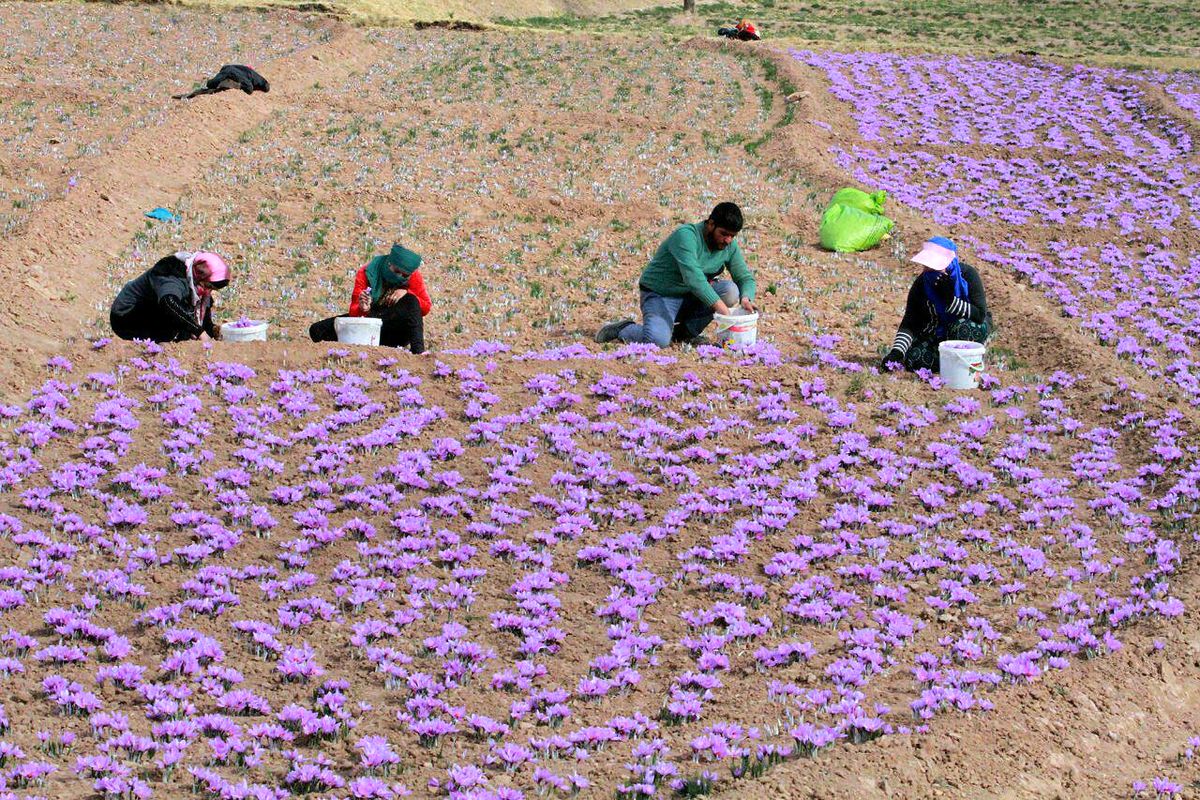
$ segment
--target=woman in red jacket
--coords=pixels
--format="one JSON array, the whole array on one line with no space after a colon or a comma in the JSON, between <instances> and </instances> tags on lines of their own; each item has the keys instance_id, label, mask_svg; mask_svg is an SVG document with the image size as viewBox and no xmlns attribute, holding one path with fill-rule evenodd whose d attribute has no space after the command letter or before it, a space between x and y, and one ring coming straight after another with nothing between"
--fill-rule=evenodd
<instances>
[{"instance_id":1,"label":"woman in red jacket","mask_svg":"<svg viewBox=\"0 0 1200 800\"><path fill-rule=\"evenodd\" d=\"M349 310L350 317L370 316L381 319L380 345L395 347L408 347L414 355L425 351L423 327L423 317L429 313L432 305L420 271L421 256L396 243L388 254L374 257L356 274ZM336 316L316 322L310 328L310 337L314 342L337 341L335 326Z\"/></svg>"}]
</instances>

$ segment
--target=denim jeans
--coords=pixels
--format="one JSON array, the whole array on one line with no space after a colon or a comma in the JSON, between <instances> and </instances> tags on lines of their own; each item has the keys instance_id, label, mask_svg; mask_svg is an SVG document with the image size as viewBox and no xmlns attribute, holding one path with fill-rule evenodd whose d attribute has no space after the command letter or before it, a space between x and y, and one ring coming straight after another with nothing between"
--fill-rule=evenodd
<instances>
[{"instance_id":1,"label":"denim jeans","mask_svg":"<svg viewBox=\"0 0 1200 800\"><path fill-rule=\"evenodd\" d=\"M642 288L640 304L643 316L643 324L630 324L620 332L620 340L629 343L653 343L662 348L669 346L672 341L686 341L697 337L713 319L713 308L704 305L693 295L682 297L665 297ZM740 300L740 291L732 280L723 279L710 282L719 297L730 307L737 305Z\"/></svg>"}]
</instances>

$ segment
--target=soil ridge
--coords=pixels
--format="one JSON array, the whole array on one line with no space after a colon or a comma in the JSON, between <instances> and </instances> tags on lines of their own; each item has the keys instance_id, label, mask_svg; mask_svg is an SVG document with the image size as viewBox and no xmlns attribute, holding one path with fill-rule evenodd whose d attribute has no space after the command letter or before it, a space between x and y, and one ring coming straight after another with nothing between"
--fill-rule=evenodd
<instances>
[{"instance_id":1,"label":"soil ridge","mask_svg":"<svg viewBox=\"0 0 1200 800\"><path fill-rule=\"evenodd\" d=\"M208 164L235 143L239 137L288 104L294 95L318 82L339 80L376 59L374 47L358 29L345 25L331 38L265 64L262 70L272 78L272 92L249 95L231 91L182 103L164 96L163 104L176 104L164 123L138 131L116 151L83 167L75 187L63 197L47 201L15 235L0 244L0 277L11 290L0 299L0 337L9 344L9 357L0 366L0 392L9 397L25 389L24 374L70 343L107 302L104 269L146 223L142 213L157 206L170 206L189 184L200 178Z\"/></svg>"}]
</instances>

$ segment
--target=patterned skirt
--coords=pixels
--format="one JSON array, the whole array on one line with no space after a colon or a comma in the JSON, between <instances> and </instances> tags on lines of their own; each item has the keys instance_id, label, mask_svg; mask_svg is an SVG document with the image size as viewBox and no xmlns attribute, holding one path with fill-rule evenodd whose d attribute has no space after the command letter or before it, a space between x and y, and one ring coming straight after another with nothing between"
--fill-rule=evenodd
<instances>
[{"instance_id":1,"label":"patterned skirt","mask_svg":"<svg viewBox=\"0 0 1200 800\"><path fill-rule=\"evenodd\" d=\"M984 343L991 331L986 323L975 323L964 320L960 320L949 327L944 338L933 337L916 339L905 354L904 365L907 370L913 371L928 369L934 372L940 372L940 359L938 347L943 340L963 340Z\"/></svg>"}]
</instances>

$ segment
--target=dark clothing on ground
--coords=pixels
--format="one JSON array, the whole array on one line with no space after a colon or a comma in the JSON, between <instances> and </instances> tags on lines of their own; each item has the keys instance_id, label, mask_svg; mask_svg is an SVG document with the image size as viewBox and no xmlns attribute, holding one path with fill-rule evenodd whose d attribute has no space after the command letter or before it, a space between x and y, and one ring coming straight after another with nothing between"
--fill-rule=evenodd
<instances>
[{"instance_id":1,"label":"dark clothing on ground","mask_svg":"<svg viewBox=\"0 0 1200 800\"><path fill-rule=\"evenodd\" d=\"M963 262L960 268L968 287L968 299L954 297L952 281L945 275L937 282L935 290L946 307L947 320L940 320L936 308L926 292L924 274L916 276L909 290L905 312L885 363L892 361L903 363L910 370L925 368L939 371L938 345L943 341L957 339L983 343L993 331L992 317L987 305L982 281L975 267ZM939 322L943 322L943 330L939 333Z\"/></svg>"},{"instance_id":2,"label":"dark clothing on ground","mask_svg":"<svg viewBox=\"0 0 1200 800\"><path fill-rule=\"evenodd\" d=\"M757 41L762 38L755 30L739 30L736 28L719 28L717 34L720 36L741 41Z\"/></svg>"},{"instance_id":3,"label":"dark clothing on ground","mask_svg":"<svg viewBox=\"0 0 1200 800\"><path fill-rule=\"evenodd\" d=\"M197 319L197 306L187 274L187 265L174 254L162 259L139 277L125 284L113 302L110 313L110 322L115 334L124 339L146 339L161 343L195 339L203 332L215 337L210 305L205 312L203 322Z\"/></svg>"},{"instance_id":4,"label":"dark clothing on ground","mask_svg":"<svg viewBox=\"0 0 1200 800\"><path fill-rule=\"evenodd\" d=\"M413 292L409 292L397 302L389 305L373 304L367 316L381 319L380 345L390 347L408 347L413 354L422 354L425 350L422 308L419 299ZM310 326L310 338L315 342L326 342L337 341L335 322L339 317L332 317L318 321Z\"/></svg>"},{"instance_id":5,"label":"dark clothing on ground","mask_svg":"<svg viewBox=\"0 0 1200 800\"><path fill-rule=\"evenodd\" d=\"M185 95L175 95L175 99L190 99L200 95L216 93L229 89L240 89L248 94L258 91L269 92L270 88L269 82L253 69L243 65L224 65L216 75L208 80L203 88L197 89Z\"/></svg>"},{"instance_id":6,"label":"dark clothing on ground","mask_svg":"<svg viewBox=\"0 0 1200 800\"><path fill-rule=\"evenodd\" d=\"M760 37L745 31L740 31L730 28L720 28L717 33L720 36L741 41L755 41L760 39Z\"/></svg>"}]
</instances>

